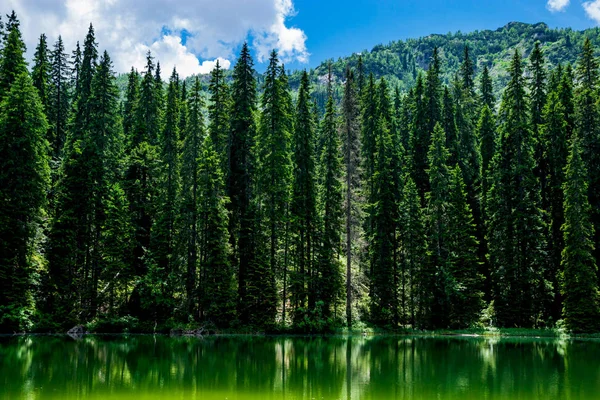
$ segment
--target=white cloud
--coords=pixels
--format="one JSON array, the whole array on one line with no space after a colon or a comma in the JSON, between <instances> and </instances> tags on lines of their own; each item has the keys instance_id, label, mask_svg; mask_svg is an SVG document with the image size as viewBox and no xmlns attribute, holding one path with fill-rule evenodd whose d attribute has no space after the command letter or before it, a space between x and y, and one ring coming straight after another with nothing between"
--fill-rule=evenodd
<instances>
[{"instance_id":1,"label":"white cloud","mask_svg":"<svg viewBox=\"0 0 600 400\"><path fill-rule=\"evenodd\" d=\"M548 0L547 3L547 8L552 12L557 12L564 11L570 3L570 0Z\"/></svg>"},{"instance_id":2,"label":"white cloud","mask_svg":"<svg viewBox=\"0 0 600 400\"><path fill-rule=\"evenodd\" d=\"M600 24L600 0L595 0L591 1L585 2L582 5L588 17L593 20L597 23Z\"/></svg>"},{"instance_id":3,"label":"white cloud","mask_svg":"<svg viewBox=\"0 0 600 400\"><path fill-rule=\"evenodd\" d=\"M271 48L277 49L283 61L296 60L307 63L309 55L305 46L306 36L301 29L287 26L285 21L295 13L292 0L131 0L4 0L3 13L15 9L20 20L29 55L33 53L38 38L41 33L46 33L51 43L61 34L67 49L73 49L77 40L83 42L90 23L94 24L99 51L108 50L118 72L127 72L132 66L142 71L146 63L145 54L149 49L160 63L165 77L170 75L174 65L181 76L210 71L218 58L223 67L229 68L231 59L235 57L234 50L251 32L259 60L265 60ZM185 30L187 35L186 42L182 43L181 34ZM198 57L206 61L199 63Z\"/></svg>"}]
</instances>

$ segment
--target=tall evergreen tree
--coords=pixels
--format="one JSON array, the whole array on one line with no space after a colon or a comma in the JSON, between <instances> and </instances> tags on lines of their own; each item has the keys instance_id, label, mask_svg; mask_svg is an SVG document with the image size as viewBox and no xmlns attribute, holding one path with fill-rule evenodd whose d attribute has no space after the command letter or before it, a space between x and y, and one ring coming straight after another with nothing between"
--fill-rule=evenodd
<instances>
[{"instance_id":1,"label":"tall evergreen tree","mask_svg":"<svg viewBox=\"0 0 600 400\"><path fill-rule=\"evenodd\" d=\"M294 315L297 322L303 315L307 308L314 309L318 294L316 284L319 277L319 273L314 262L317 245L317 206L315 151L315 123L311 109L310 90L308 75L305 71L302 75L297 101L293 140L293 177L291 207L291 214L293 239L293 250L295 270L290 284L292 302L298 312Z\"/></svg>"},{"instance_id":2,"label":"tall evergreen tree","mask_svg":"<svg viewBox=\"0 0 600 400\"><path fill-rule=\"evenodd\" d=\"M458 328L464 328L472 326L477 322L483 306L483 294L482 289L483 277L480 272L480 263L478 254L479 246L476 237L476 227L468 200L468 195L460 167L456 166L451 172L450 190L448 214L448 233L450 293L451 310L449 316L451 326Z\"/></svg>"},{"instance_id":3,"label":"tall evergreen tree","mask_svg":"<svg viewBox=\"0 0 600 400\"><path fill-rule=\"evenodd\" d=\"M565 245L562 255L562 293L564 297L564 317L567 325L573 332L595 332L599 329L600 313L600 295L596 278L597 265L593 255L593 227L589 220L591 212L587 194L587 175L582 157L579 139L573 139L567 165L565 170L564 195L565 222L562 227Z\"/></svg>"},{"instance_id":4,"label":"tall evergreen tree","mask_svg":"<svg viewBox=\"0 0 600 400\"><path fill-rule=\"evenodd\" d=\"M6 36L4 40L4 45L0 59L0 101L9 93L11 85L20 74L27 73L27 64L24 57L26 51L26 47L23 41L19 22L16 18L16 15L13 11L6 26Z\"/></svg>"},{"instance_id":5,"label":"tall evergreen tree","mask_svg":"<svg viewBox=\"0 0 600 400\"><path fill-rule=\"evenodd\" d=\"M551 91L543 111L543 118L545 122L540 128L540 140L544 149L543 162L546 167L546 204L549 221L549 228L548 243L550 264L548 269L547 278L556 290L551 315L556 321L560 316L562 307L558 289L558 277L560 269L562 251L564 247L563 234L561 229L564 222L564 210L563 206L564 200L562 187L565 179L564 169L566 165L568 152L567 126L564 117L564 110L557 91Z\"/></svg>"},{"instance_id":6,"label":"tall evergreen tree","mask_svg":"<svg viewBox=\"0 0 600 400\"><path fill-rule=\"evenodd\" d=\"M25 71L12 80L10 91L4 94L0 107L0 331L7 332L21 331L31 328L31 319L33 311L32 284L36 241L49 180L48 143L46 139L47 125L41 102L31 79ZM24 64L24 60L12 60L13 65ZM9 35L9 40L15 40L14 28Z\"/></svg>"},{"instance_id":7,"label":"tall evergreen tree","mask_svg":"<svg viewBox=\"0 0 600 400\"><path fill-rule=\"evenodd\" d=\"M319 250L319 266L320 280L318 287L320 298L323 302L323 311L326 318L330 316L332 309L343 293L343 277L341 273L340 263L342 231L342 220L343 214L342 203L343 199L342 176L342 161L340 155L341 146L339 134L339 124L331 90L326 105L325 114L321 123L321 133L324 142L324 146L320 162L320 174L322 178L319 203L322 222L322 240Z\"/></svg>"},{"instance_id":8,"label":"tall evergreen tree","mask_svg":"<svg viewBox=\"0 0 600 400\"><path fill-rule=\"evenodd\" d=\"M197 277L200 262L199 247L200 243L199 239L201 224L199 211L200 201L199 175L201 158L201 148L204 142L205 136L204 119L203 115L204 103L201 93L200 79L196 76L188 100L188 115L181 159L181 201L180 199L181 209L179 217L180 225L180 232L179 236L183 247L185 267L185 284L186 312L194 318L198 318Z\"/></svg>"},{"instance_id":9,"label":"tall evergreen tree","mask_svg":"<svg viewBox=\"0 0 600 400\"><path fill-rule=\"evenodd\" d=\"M491 185L488 196L486 209L489 217L487 221L489 249L497 323L501 326L533 326L541 312L540 307L546 295L544 277L545 267L545 256L544 223L540 206L539 183L534 174L533 141L531 136L522 65L520 54L516 50L509 69L510 80L502 98L499 146L492 161L491 174Z\"/></svg>"},{"instance_id":10,"label":"tall evergreen tree","mask_svg":"<svg viewBox=\"0 0 600 400\"><path fill-rule=\"evenodd\" d=\"M375 171L372 178L373 195L369 206L372 222L371 229L368 233L370 241L369 246L370 275L371 283L370 293L371 309L371 320L375 323L381 325L392 323L398 320L398 307L394 260L395 226L394 216L397 208L395 200L393 183L392 152L393 147L391 135L384 114L378 117L376 142L377 150L376 154Z\"/></svg>"},{"instance_id":11,"label":"tall evergreen tree","mask_svg":"<svg viewBox=\"0 0 600 400\"><path fill-rule=\"evenodd\" d=\"M256 168L253 150L255 145L257 104L256 106L257 91L254 64L247 42L244 43L237 63L233 72L232 96L231 127L228 141L230 145L229 170L227 189L230 200L230 236L238 271L238 305L239 317L243 323L247 323L250 318L248 314L246 296L248 286L259 287L262 281L250 282L248 273L254 256L253 240L252 235L255 218L252 204L253 198L253 178ZM256 278L256 273L251 275Z\"/></svg>"},{"instance_id":12,"label":"tall evergreen tree","mask_svg":"<svg viewBox=\"0 0 600 400\"><path fill-rule=\"evenodd\" d=\"M32 77L34 85L38 91L38 93L44 107L45 112L48 113L49 108L50 84L50 69L49 54L46 35L42 34L39 39L39 42L36 48L33 61Z\"/></svg>"},{"instance_id":13,"label":"tall evergreen tree","mask_svg":"<svg viewBox=\"0 0 600 400\"><path fill-rule=\"evenodd\" d=\"M67 125L70 111L69 78L69 73L67 61L67 57L61 36L59 36L51 54L51 83L48 116L52 131L49 138L53 157L56 158L60 157L67 137Z\"/></svg>"},{"instance_id":14,"label":"tall evergreen tree","mask_svg":"<svg viewBox=\"0 0 600 400\"><path fill-rule=\"evenodd\" d=\"M208 135L203 144L199 172L199 190L200 218L202 222L202 228L201 235L202 239L201 288L201 300L203 316L218 326L226 326L235 319L235 311L236 307L235 298L234 276L230 264L230 260L227 225L228 227L226 203L228 199L225 195L224 180L220 169L221 159L212 146L212 139Z\"/></svg>"},{"instance_id":15,"label":"tall evergreen tree","mask_svg":"<svg viewBox=\"0 0 600 400\"><path fill-rule=\"evenodd\" d=\"M445 145L446 141L445 134L441 125L437 124L433 133L432 140L428 153L429 165L428 173L431 189L426 195L427 205L427 219L428 251L429 259L421 283L425 297L423 299L423 324L429 328L433 327L440 328L449 326L451 305L450 293L452 288L449 254L450 248L449 244L450 238L448 214L450 191L450 184L451 174L447 164L449 153Z\"/></svg>"},{"instance_id":16,"label":"tall evergreen tree","mask_svg":"<svg viewBox=\"0 0 600 400\"><path fill-rule=\"evenodd\" d=\"M131 144L135 130L137 108L139 100L140 84L140 77L138 72L132 67L130 72L128 75L128 81L123 108L123 130L127 143Z\"/></svg>"},{"instance_id":17,"label":"tall evergreen tree","mask_svg":"<svg viewBox=\"0 0 600 400\"><path fill-rule=\"evenodd\" d=\"M361 174L360 143L360 116L358 94L353 71L347 67L346 72L346 83L344 87L344 94L342 104L342 148L344 168L344 207L346 271L346 322L348 327L352 327L352 261L354 252L353 246L359 235L360 224L360 178Z\"/></svg>"},{"instance_id":18,"label":"tall evergreen tree","mask_svg":"<svg viewBox=\"0 0 600 400\"><path fill-rule=\"evenodd\" d=\"M576 71L576 77L578 84L575 90L575 135L581 142L582 156L588 173L589 191L589 200L592 211L591 220L594 227L594 255L597 260L600 254L600 130L599 115L596 102L597 98L599 67L598 61L595 56L593 46L588 38L586 38Z\"/></svg>"},{"instance_id":19,"label":"tall evergreen tree","mask_svg":"<svg viewBox=\"0 0 600 400\"><path fill-rule=\"evenodd\" d=\"M262 111L260 117L260 127L257 134L258 166L258 191L259 211L262 224L260 229L264 229L267 235L265 243L269 269L261 286L264 295L260 301L262 306L262 320L265 325L273 324L276 308L276 285L275 278L282 265L280 251L285 248L285 232L290 193L289 185L291 180L290 127L287 97L287 87L281 79L280 74L281 69L277 54L274 50L270 58L266 73L261 101ZM255 266L259 266L261 262L257 260ZM283 265L284 270L288 267Z\"/></svg>"},{"instance_id":20,"label":"tall evergreen tree","mask_svg":"<svg viewBox=\"0 0 600 400\"><path fill-rule=\"evenodd\" d=\"M399 206L400 210L399 217L401 248L398 293L399 291L400 324L415 327L422 318L420 314L420 307L428 294L422 284L425 282L423 274L427 259L427 247L425 227L425 220L421 204L421 199L415 183L408 173L405 178L402 202Z\"/></svg>"},{"instance_id":21,"label":"tall evergreen tree","mask_svg":"<svg viewBox=\"0 0 600 400\"><path fill-rule=\"evenodd\" d=\"M495 104L496 100L493 93L493 83L490 74L488 66L484 65L480 80L480 86L481 106L487 105L492 111L495 109Z\"/></svg>"},{"instance_id":22,"label":"tall evergreen tree","mask_svg":"<svg viewBox=\"0 0 600 400\"><path fill-rule=\"evenodd\" d=\"M229 143L228 143L230 127L229 126L231 114L231 96L229 87L225 80L224 71L221 67L218 59L215 68L211 71L210 78L210 82L208 87L208 91L210 95L210 102L208 108L209 124L208 131L213 143L215 150L221 159L221 169L226 176L229 174L228 167L229 169Z\"/></svg>"},{"instance_id":23,"label":"tall evergreen tree","mask_svg":"<svg viewBox=\"0 0 600 400\"><path fill-rule=\"evenodd\" d=\"M150 282L152 293L152 301L151 306L157 318L162 320L171 315L173 307L174 288L178 271L178 258L176 252L176 216L179 208L178 204L180 187L179 168L178 124L179 120L179 78L175 69L174 69L170 78L167 93L164 127L159 139L159 167L160 173L157 179L158 196L156 208L157 212L156 219L152 227L151 238L152 268L150 272Z\"/></svg>"}]
</instances>

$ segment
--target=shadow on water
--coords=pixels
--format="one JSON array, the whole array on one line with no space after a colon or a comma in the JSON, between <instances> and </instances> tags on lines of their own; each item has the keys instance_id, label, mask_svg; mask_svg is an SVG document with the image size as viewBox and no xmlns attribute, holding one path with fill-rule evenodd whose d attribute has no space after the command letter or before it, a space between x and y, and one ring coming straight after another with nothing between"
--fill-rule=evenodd
<instances>
[{"instance_id":1,"label":"shadow on water","mask_svg":"<svg viewBox=\"0 0 600 400\"><path fill-rule=\"evenodd\" d=\"M0 337L0 399L222 399L436 399L597 399L600 392L600 342L550 339L434 337L255 337L199 337L133 336L86 336L74 339L66 336Z\"/></svg>"}]
</instances>

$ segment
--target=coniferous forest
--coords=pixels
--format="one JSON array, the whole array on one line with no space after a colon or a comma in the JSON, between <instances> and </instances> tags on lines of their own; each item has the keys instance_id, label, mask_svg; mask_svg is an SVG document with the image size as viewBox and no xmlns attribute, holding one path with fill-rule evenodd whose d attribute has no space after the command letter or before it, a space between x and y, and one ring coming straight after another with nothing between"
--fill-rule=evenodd
<instances>
[{"instance_id":1,"label":"coniferous forest","mask_svg":"<svg viewBox=\"0 0 600 400\"><path fill-rule=\"evenodd\" d=\"M572 61L550 62L541 40L512 51L502 65L502 78L493 82L500 65L473 58L467 39L460 42L461 57L455 61L450 50L434 46L418 69L413 56L401 58L410 65L410 80L388 79L359 56L329 64L323 81L308 72L289 73L273 50L264 73L257 74L249 46L245 43L231 72L217 66L208 77L179 78L176 70L163 82L160 61L148 53L146 69L117 77L109 54L96 41L93 26L75 49L66 49L60 37L52 44L42 33L30 63L15 12L2 19L0 42L0 332L62 332L80 323L98 331L165 331L179 327L202 326L234 331L322 332L368 325L389 329L459 329L478 326L538 328L561 325L574 332L600 332L599 258L600 254L600 92L599 60L591 40L583 37Z\"/></svg>"}]
</instances>

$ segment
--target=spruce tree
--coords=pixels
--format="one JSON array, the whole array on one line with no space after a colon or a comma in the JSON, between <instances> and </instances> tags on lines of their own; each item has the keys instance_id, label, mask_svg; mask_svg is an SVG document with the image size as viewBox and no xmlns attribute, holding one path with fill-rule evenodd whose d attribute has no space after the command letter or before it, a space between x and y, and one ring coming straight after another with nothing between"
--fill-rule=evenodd
<instances>
[{"instance_id":1,"label":"spruce tree","mask_svg":"<svg viewBox=\"0 0 600 400\"><path fill-rule=\"evenodd\" d=\"M314 309L318 294L316 282L319 278L319 272L314 264L317 245L317 216L316 203L317 199L316 182L315 149L315 122L311 111L310 88L307 71L302 74L295 114L293 142L293 176L291 206L293 253L295 269L290 284L292 300L297 312L294 317L295 321L299 320L307 309Z\"/></svg>"},{"instance_id":2,"label":"spruce tree","mask_svg":"<svg viewBox=\"0 0 600 400\"><path fill-rule=\"evenodd\" d=\"M422 75L418 75L414 90L412 117L410 124L410 138L411 172L414 180L420 192L422 204L425 202L425 194L429 189L429 184L426 170L428 166L427 159L427 154L431 139L431 132L428 132L426 112L426 99L424 93L425 89Z\"/></svg>"},{"instance_id":3,"label":"spruce tree","mask_svg":"<svg viewBox=\"0 0 600 400\"><path fill-rule=\"evenodd\" d=\"M560 317L561 309L561 301L558 282L561 260L561 254L564 247L563 234L561 228L564 222L564 210L563 206L564 200L562 187L565 179L564 169L566 165L568 152L567 124L564 118L564 108L559 97L559 93L555 90L550 93L543 111L543 118L545 122L540 128L540 139L544 148L543 160L546 170L546 202L549 224L548 246L549 252L549 265L547 278L552 284L556 291L550 315L556 320Z\"/></svg>"},{"instance_id":4,"label":"spruce tree","mask_svg":"<svg viewBox=\"0 0 600 400\"><path fill-rule=\"evenodd\" d=\"M13 10L11 16L12 22L9 20L6 27L7 34L4 40L4 45L0 59L0 101L9 93L11 85L20 74L27 73L27 64L24 57L26 51L26 47L23 41L20 29L20 25Z\"/></svg>"},{"instance_id":5,"label":"spruce tree","mask_svg":"<svg viewBox=\"0 0 600 400\"><path fill-rule=\"evenodd\" d=\"M394 258L395 230L395 222L393 217L396 213L397 205L395 201L393 182L392 153L393 145L388 125L384 116L380 115L377 122L376 141L375 170L372 180L373 194L369 206L372 224L369 234L370 290L370 318L375 324L384 325L397 321L398 308Z\"/></svg>"},{"instance_id":6,"label":"spruce tree","mask_svg":"<svg viewBox=\"0 0 600 400\"><path fill-rule=\"evenodd\" d=\"M198 305L197 290L197 273L199 269L199 239L201 224L199 212L200 199L199 176L201 157L201 147L204 142L205 132L203 112L204 108L204 102L201 93L201 86L199 77L195 77L191 89L188 100L188 117L186 125L181 158L181 193L179 221L179 235L182 245L183 258L185 266L185 309L189 316L197 318Z\"/></svg>"},{"instance_id":7,"label":"spruce tree","mask_svg":"<svg viewBox=\"0 0 600 400\"><path fill-rule=\"evenodd\" d=\"M429 135L431 135L435 126L441 119L441 113L442 107L441 103L442 99L442 88L440 76L441 70L441 62L439 56L439 51L436 46L433 51L426 75L424 92L425 112L425 127ZM427 146L431 143L428 141Z\"/></svg>"},{"instance_id":8,"label":"spruce tree","mask_svg":"<svg viewBox=\"0 0 600 400\"><path fill-rule=\"evenodd\" d=\"M180 185L179 172L179 148L178 144L179 100L180 95L178 90L179 78L175 69L174 69L170 78L168 88L164 124L159 140L159 174L157 181L156 218L152 227L151 236L152 269L149 274L152 293L152 298L150 306L158 319L163 320L172 314L175 281L175 277L178 272L178 258L176 252L176 218L178 210L178 205Z\"/></svg>"},{"instance_id":9,"label":"spruce tree","mask_svg":"<svg viewBox=\"0 0 600 400\"><path fill-rule=\"evenodd\" d=\"M593 227L590 221L591 208L588 200L587 175L578 137L572 141L568 162L565 172L564 197L565 222L562 227L565 245L562 255L562 280L561 290L564 297L564 303L563 314L568 328L575 332L597 332L599 328L600 314L600 295L596 279L597 265L594 256Z\"/></svg>"},{"instance_id":10,"label":"spruce tree","mask_svg":"<svg viewBox=\"0 0 600 400\"><path fill-rule=\"evenodd\" d=\"M48 116L52 131L49 138L51 146L52 155L55 159L60 157L67 137L67 127L70 109L69 80L69 73L67 61L67 57L61 36L59 36L51 54L51 83Z\"/></svg>"},{"instance_id":11,"label":"spruce tree","mask_svg":"<svg viewBox=\"0 0 600 400\"><path fill-rule=\"evenodd\" d=\"M199 178L199 212L202 223L201 234L202 241L201 280L200 285L203 316L214 323L219 327L227 327L235 318L236 304L235 299L234 275L230 263L230 250L227 227L228 225L226 204L228 199L225 195L224 180L220 168L221 161L219 156L213 148L211 137L207 135L202 147L201 163L198 170Z\"/></svg>"},{"instance_id":12,"label":"spruce tree","mask_svg":"<svg viewBox=\"0 0 600 400\"><path fill-rule=\"evenodd\" d=\"M419 314L423 299L427 294L421 284L424 280L422 274L426 270L422 267L427 263L427 246L425 228L425 221L420 197L416 185L409 174L405 174L403 196L399 206L399 225L401 229L399 234L401 245L398 284L398 297L400 313L400 325L416 327L421 318Z\"/></svg>"},{"instance_id":13,"label":"spruce tree","mask_svg":"<svg viewBox=\"0 0 600 400\"><path fill-rule=\"evenodd\" d=\"M247 43L244 43L240 55L233 72L232 95L232 106L229 139L229 173L227 183L227 190L230 201L230 241L232 245L237 266L238 276L238 305L239 317L243 323L247 323L250 318L247 311L246 295L248 286L259 287L261 281L249 282L249 270L254 253L252 232L255 220L253 205L253 176L256 170L256 164L253 151L255 146L257 105L256 104L257 92L254 63Z\"/></svg>"},{"instance_id":14,"label":"spruce tree","mask_svg":"<svg viewBox=\"0 0 600 400\"><path fill-rule=\"evenodd\" d=\"M598 260L600 245L600 137L599 115L596 102L597 98L599 67L598 61L594 54L594 49L589 39L586 38L576 71L576 77L578 84L575 90L575 130L574 134L581 142L582 156L588 173L589 191L589 200L592 211L591 220L594 227L594 256Z\"/></svg>"},{"instance_id":15,"label":"spruce tree","mask_svg":"<svg viewBox=\"0 0 600 400\"><path fill-rule=\"evenodd\" d=\"M33 62L32 77L34 85L38 91L38 93L44 107L44 111L48 114L50 101L50 67L49 54L46 35L42 34L40 37L34 56Z\"/></svg>"},{"instance_id":16,"label":"spruce tree","mask_svg":"<svg viewBox=\"0 0 600 400\"><path fill-rule=\"evenodd\" d=\"M208 112L209 122L208 131L213 143L215 150L221 159L221 169L226 176L228 176L229 150L228 137L229 139L229 126L231 114L231 96L229 87L225 80L224 71L221 67L219 61L217 60L215 67L211 72L210 77L210 82L208 87L208 91L210 95L210 102L208 106Z\"/></svg>"},{"instance_id":17,"label":"spruce tree","mask_svg":"<svg viewBox=\"0 0 600 400\"><path fill-rule=\"evenodd\" d=\"M279 252L285 249L285 239L286 223L289 204L291 173L290 134L290 118L287 99L289 95L287 86L280 76L281 70L277 54L273 51L266 71L261 102L262 109L259 128L257 135L258 169L257 173L258 183L257 196L261 225L259 229L264 230L265 238L258 237L257 246L265 246L268 271L263 275L263 280L260 288L263 294L254 301L260 302L262 317L256 315L253 317L262 319L263 323L268 326L274 322L276 307L276 285L275 278L280 268L286 269L287 265L282 265ZM255 268L263 268L261 260L255 260Z\"/></svg>"},{"instance_id":18,"label":"spruce tree","mask_svg":"<svg viewBox=\"0 0 600 400\"><path fill-rule=\"evenodd\" d=\"M493 111L495 107L496 100L493 93L493 83L490 74L488 66L484 65L480 80L480 102L482 107L486 105Z\"/></svg>"},{"instance_id":19,"label":"spruce tree","mask_svg":"<svg viewBox=\"0 0 600 400\"><path fill-rule=\"evenodd\" d=\"M491 267L497 324L501 326L532 327L541 313L541 305L546 298L544 277L545 267L545 256L544 223L540 206L540 192L539 183L533 172L535 165L532 140L521 58L516 50L509 69L510 79L503 96L500 115L501 120L499 146L492 161L491 174L491 186L488 194L486 211L488 216L487 225L487 235Z\"/></svg>"},{"instance_id":20,"label":"spruce tree","mask_svg":"<svg viewBox=\"0 0 600 400\"><path fill-rule=\"evenodd\" d=\"M4 332L19 332L31 328L33 305L32 295L34 266L35 248L49 182L48 149L46 134L48 127L41 102L31 79L25 71L12 80L10 91L4 94L0 107L0 330ZM13 60L14 65L24 64L24 60ZM14 38L14 30L8 35Z\"/></svg>"},{"instance_id":21,"label":"spruce tree","mask_svg":"<svg viewBox=\"0 0 600 400\"><path fill-rule=\"evenodd\" d=\"M449 89L445 86L442 105L443 107L442 119L441 124L446 134L446 146L450 153L448 163L448 165L452 166L456 165L460 151L460 145L455 118L454 101L450 93Z\"/></svg>"},{"instance_id":22,"label":"spruce tree","mask_svg":"<svg viewBox=\"0 0 600 400\"><path fill-rule=\"evenodd\" d=\"M132 256L134 273L138 280L130 299L128 307L131 315L144 316L141 303L143 296L149 296L147 289L140 278L145 277L148 270L149 254L146 253L150 247L151 237L151 229L155 219L156 190L158 163L158 156L156 147L161 127L162 108L161 99L158 94L162 89L157 89L158 84L154 74L156 68L150 53L148 53L146 69L140 85L140 92L136 110L132 136L128 141L129 147L127 165L124 182L124 187L128 198L132 223L135 229Z\"/></svg>"},{"instance_id":23,"label":"spruce tree","mask_svg":"<svg viewBox=\"0 0 600 400\"><path fill-rule=\"evenodd\" d=\"M319 264L320 281L318 286L319 296L323 303L323 314L325 318L330 317L332 309L343 293L343 279L340 262L341 249L343 208L342 167L342 161L340 155L341 146L339 134L339 124L331 90L326 104L325 113L321 123L321 135L324 142L324 146L320 162L320 174L322 178L319 203L322 223L322 241L320 245L318 260Z\"/></svg>"},{"instance_id":24,"label":"spruce tree","mask_svg":"<svg viewBox=\"0 0 600 400\"><path fill-rule=\"evenodd\" d=\"M352 270L353 248L356 239L359 235L360 225L360 188L361 184L360 133L358 89L354 80L354 72L347 67L342 106L342 148L344 168L344 207L346 271L346 322L348 327L352 327Z\"/></svg>"},{"instance_id":25,"label":"spruce tree","mask_svg":"<svg viewBox=\"0 0 600 400\"><path fill-rule=\"evenodd\" d=\"M130 72L128 75L128 81L123 108L123 132L128 143L130 144L133 139L136 121L135 120L139 100L140 82L140 77L138 72L132 67Z\"/></svg>"},{"instance_id":26,"label":"spruce tree","mask_svg":"<svg viewBox=\"0 0 600 400\"><path fill-rule=\"evenodd\" d=\"M426 195L427 209L428 260L422 277L423 307L423 324L430 328L447 328L450 322L451 301L450 296L452 288L449 254L450 248L449 244L450 238L448 209L450 198L450 170L447 164L449 153L445 145L446 141L445 134L439 122L435 128L428 154L428 161L429 167L428 172L431 189Z\"/></svg>"},{"instance_id":27,"label":"spruce tree","mask_svg":"<svg viewBox=\"0 0 600 400\"><path fill-rule=\"evenodd\" d=\"M93 210L91 216L89 257L91 266L88 286L89 306L88 317L95 316L102 302L100 286L108 288L113 284L114 275L121 272L128 276L128 271L122 269L129 260L128 242L129 232L129 222L127 218L127 206L120 184L124 166L122 162L124 150L119 109L119 93L112 67L112 61L106 51L100 58L91 83L89 106L90 121L85 140L84 157L89 167L90 197L87 201L92 204ZM118 248L117 232L124 234L122 245ZM107 227L116 231L105 233ZM114 302L114 298L108 300Z\"/></svg>"},{"instance_id":28,"label":"spruce tree","mask_svg":"<svg viewBox=\"0 0 600 400\"><path fill-rule=\"evenodd\" d=\"M479 246L476 236L476 229L471 208L468 202L468 195L460 167L456 166L451 172L450 190L448 214L448 229L449 269L451 286L450 295L451 310L449 315L450 325L456 328L466 328L472 326L477 322L483 306L483 294L482 289L483 277L480 272L480 263L478 254Z\"/></svg>"}]
</instances>

